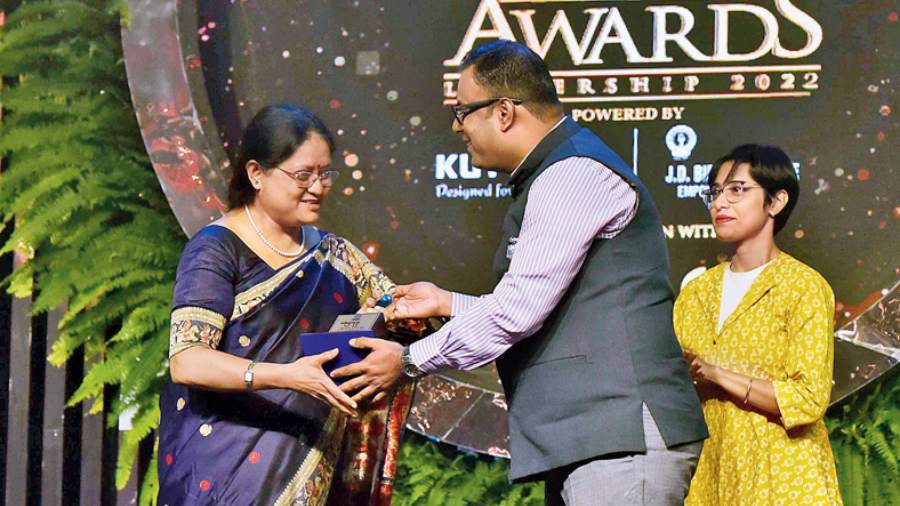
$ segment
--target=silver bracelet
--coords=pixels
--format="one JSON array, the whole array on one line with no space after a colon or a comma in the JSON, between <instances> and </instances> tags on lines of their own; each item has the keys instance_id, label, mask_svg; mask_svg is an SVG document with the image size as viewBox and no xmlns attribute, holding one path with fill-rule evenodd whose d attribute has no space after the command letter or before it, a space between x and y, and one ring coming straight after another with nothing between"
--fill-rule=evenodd
<instances>
[{"instance_id":1,"label":"silver bracelet","mask_svg":"<svg viewBox=\"0 0 900 506\"><path fill-rule=\"evenodd\" d=\"M251 361L248 366L244 374L244 381L247 389L252 389L254 377L253 369L257 362Z\"/></svg>"}]
</instances>

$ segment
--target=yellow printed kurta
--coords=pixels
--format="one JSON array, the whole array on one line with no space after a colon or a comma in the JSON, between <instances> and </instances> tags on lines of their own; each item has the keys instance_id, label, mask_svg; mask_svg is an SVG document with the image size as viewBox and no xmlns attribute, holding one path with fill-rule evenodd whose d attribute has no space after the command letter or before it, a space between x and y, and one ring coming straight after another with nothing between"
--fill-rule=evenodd
<instances>
[{"instance_id":1,"label":"yellow printed kurta","mask_svg":"<svg viewBox=\"0 0 900 506\"><path fill-rule=\"evenodd\" d=\"M782 252L758 276L735 310L717 331L725 262L711 269L684 287L674 306L675 330L682 347L723 368L772 382L782 417L776 418L746 409L723 393L701 394L703 409L710 435L704 446L686 501L686 505L841 505L834 460L823 418L832 388L834 295L828 283L813 269Z\"/></svg>"}]
</instances>

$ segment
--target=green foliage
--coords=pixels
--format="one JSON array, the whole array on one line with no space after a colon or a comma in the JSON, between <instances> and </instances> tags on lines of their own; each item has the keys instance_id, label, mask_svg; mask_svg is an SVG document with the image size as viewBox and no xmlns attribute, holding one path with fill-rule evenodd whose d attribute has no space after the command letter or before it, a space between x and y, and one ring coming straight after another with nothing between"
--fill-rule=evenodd
<instances>
[{"instance_id":1,"label":"green foliage","mask_svg":"<svg viewBox=\"0 0 900 506\"><path fill-rule=\"evenodd\" d=\"M7 159L8 168L0 178L0 215L5 223L14 221L16 229L1 251L17 251L28 262L5 281L7 290L18 296L33 296L32 312L39 313L65 304L66 310L60 326L60 336L48 357L54 365L61 366L82 346L91 366L69 404L93 400L92 413L103 410L103 389L115 385L117 394L106 410L110 426L124 410L134 411L133 430L124 433L117 463L116 484L122 488L131 474L140 441L152 434L159 421L158 398L165 371L168 320L173 278L180 251L186 239L170 212L147 159L130 102L119 37L122 8L120 2L105 0L72 1L50 0L24 3L9 15L0 39L0 71L9 84L0 94L5 113L0 138L0 155ZM155 461L143 483L142 503L155 502Z\"/></svg>"},{"instance_id":2,"label":"green foliage","mask_svg":"<svg viewBox=\"0 0 900 506\"><path fill-rule=\"evenodd\" d=\"M845 502L848 506L895 505L900 504L900 470L897 463L900 458L900 389L900 375L894 374L891 378L883 379L872 388L858 394L847 403L835 409L836 413L826 420L837 463L839 485Z\"/></svg>"},{"instance_id":3,"label":"green foliage","mask_svg":"<svg viewBox=\"0 0 900 506\"><path fill-rule=\"evenodd\" d=\"M543 484L509 485L507 479L509 465L504 460L488 460L484 457L462 454L449 446L432 442L412 433L407 433L402 447L394 498L394 503L398 506L414 505L445 506L484 505L519 506L542 506L544 502Z\"/></svg>"},{"instance_id":4,"label":"green foliage","mask_svg":"<svg viewBox=\"0 0 900 506\"><path fill-rule=\"evenodd\" d=\"M138 496L139 502L139 506L151 506L155 505L157 496L159 491L159 483L157 470L158 456L158 437L154 444L152 457L145 474L141 482L140 490Z\"/></svg>"}]
</instances>

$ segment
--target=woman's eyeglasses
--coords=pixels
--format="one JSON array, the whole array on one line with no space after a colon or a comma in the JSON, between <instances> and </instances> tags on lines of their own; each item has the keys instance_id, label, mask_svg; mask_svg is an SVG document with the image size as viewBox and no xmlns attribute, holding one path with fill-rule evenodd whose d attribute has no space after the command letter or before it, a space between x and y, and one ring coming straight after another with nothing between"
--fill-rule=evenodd
<instances>
[{"instance_id":1,"label":"woman's eyeglasses","mask_svg":"<svg viewBox=\"0 0 900 506\"><path fill-rule=\"evenodd\" d=\"M740 181L732 181L721 187L717 186L713 186L708 189L701 192L700 196L708 208L712 208L713 204L719 196L724 195L727 202L734 204L742 200L746 194L748 190L763 187L756 185L748 185Z\"/></svg>"},{"instance_id":2,"label":"woman's eyeglasses","mask_svg":"<svg viewBox=\"0 0 900 506\"><path fill-rule=\"evenodd\" d=\"M276 169L280 170L290 176L300 188L309 188L318 180L323 187L332 187L335 179L339 176L340 172L336 170L328 170L320 172L306 171L301 171L291 172L276 166Z\"/></svg>"}]
</instances>

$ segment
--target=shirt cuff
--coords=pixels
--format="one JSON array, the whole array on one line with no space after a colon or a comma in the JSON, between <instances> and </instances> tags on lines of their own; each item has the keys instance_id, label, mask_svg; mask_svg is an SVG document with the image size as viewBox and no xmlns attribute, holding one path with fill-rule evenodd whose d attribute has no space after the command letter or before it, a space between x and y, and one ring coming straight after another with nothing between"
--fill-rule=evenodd
<instances>
[{"instance_id":1,"label":"shirt cuff","mask_svg":"<svg viewBox=\"0 0 900 506\"><path fill-rule=\"evenodd\" d=\"M451 317L457 316L465 311L469 307L478 301L481 297L454 292L452 292L452 298Z\"/></svg>"},{"instance_id":2,"label":"shirt cuff","mask_svg":"<svg viewBox=\"0 0 900 506\"><path fill-rule=\"evenodd\" d=\"M450 365L440 352L440 343L446 340L446 335L450 324L449 322L438 331L421 340L415 342L409 345L409 355L411 360L419 369L428 374L432 374L441 370L450 369Z\"/></svg>"},{"instance_id":3,"label":"shirt cuff","mask_svg":"<svg viewBox=\"0 0 900 506\"><path fill-rule=\"evenodd\" d=\"M814 423L824 417L828 398L823 398L824 403L818 403L814 400L803 396L800 392L802 388L790 381L779 381L775 380L772 384L777 404L781 413L781 420L785 429L789 430L795 427Z\"/></svg>"}]
</instances>

